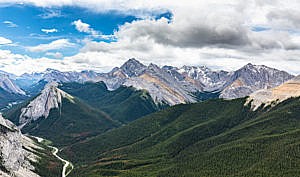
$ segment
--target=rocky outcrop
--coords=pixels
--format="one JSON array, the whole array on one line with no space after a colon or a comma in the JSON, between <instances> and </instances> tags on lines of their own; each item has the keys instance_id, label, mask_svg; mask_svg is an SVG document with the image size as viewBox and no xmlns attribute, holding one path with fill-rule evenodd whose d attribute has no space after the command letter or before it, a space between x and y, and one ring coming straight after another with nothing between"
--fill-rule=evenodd
<instances>
[{"instance_id":1,"label":"rocky outcrop","mask_svg":"<svg viewBox=\"0 0 300 177\"><path fill-rule=\"evenodd\" d=\"M13 124L9 121L5 119L0 114L0 172L0 176L32 177L38 177L39 175L34 172L35 167L31 165L30 161L35 161L39 158L34 154L25 149L29 149L38 148L32 140L22 135L18 128Z\"/></svg>"},{"instance_id":2,"label":"rocky outcrop","mask_svg":"<svg viewBox=\"0 0 300 177\"><path fill-rule=\"evenodd\" d=\"M196 102L195 98L191 96L187 90L186 91L180 82L179 82L168 73L167 72L156 65L152 64L151 64L144 70L143 74L140 75L136 77L132 77L125 82L124 85L128 86L132 86L138 89L142 89L147 90L153 99L156 103L162 103L172 105L183 103Z\"/></svg>"},{"instance_id":3,"label":"rocky outcrop","mask_svg":"<svg viewBox=\"0 0 300 177\"><path fill-rule=\"evenodd\" d=\"M9 77L9 75L3 74L0 73L0 88L1 88L6 91L10 93L16 94L25 95L25 92L18 87Z\"/></svg>"},{"instance_id":4,"label":"rocky outcrop","mask_svg":"<svg viewBox=\"0 0 300 177\"><path fill-rule=\"evenodd\" d=\"M227 85L222 91L220 97L230 99L243 97L247 96L256 91L262 89L266 89L275 87L289 80L294 77L294 76L284 71L282 71L262 65L254 65L249 63L240 69L236 71L235 71Z\"/></svg>"},{"instance_id":5,"label":"rocky outcrop","mask_svg":"<svg viewBox=\"0 0 300 177\"><path fill-rule=\"evenodd\" d=\"M21 114L19 118L20 129L21 128L31 121L35 121L40 118L47 118L49 115L51 109L58 108L60 107L62 100L63 97L67 98L72 99L72 96L57 88L58 84L59 83L53 82L49 82L45 87L39 95L29 103L26 107L21 110Z\"/></svg>"},{"instance_id":6,"label":"rocky outcrop","mask_svg":"<svg viewBox=\"0 0 300 177\"><path fill-rule=\"evenodd\" d=\"M288 81L277 87L269 89L265 89L257 91L250 95L246 103L247 104L251 103L251 106L253 110L255 110L263 104L266 106L270 105L272 106L277 104L289 98L294 97L300 97L300 75Z\"/></svg>"}]
</instances>

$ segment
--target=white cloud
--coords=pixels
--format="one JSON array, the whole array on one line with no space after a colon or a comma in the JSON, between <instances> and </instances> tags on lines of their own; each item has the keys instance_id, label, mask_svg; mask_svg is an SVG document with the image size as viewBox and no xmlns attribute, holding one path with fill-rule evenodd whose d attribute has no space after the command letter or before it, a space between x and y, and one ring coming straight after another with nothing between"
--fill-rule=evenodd
<instances>
[{"instance_id":1,"label":"white cloud","mask_svg":"<svg viewBox=\"0 0 300 177\"><path fill-rule=\"evenodd\" d=\"M77 31L87 33L93 36L97 36L101 34L100 33L96 31L92 28L91 28L89 24L83 22L79 19L76 21L72 22L72 25L74 25Z\"/></svg>"},{"instance_id":2,"label":"white cloud","mask_svg":"<svg viewBox=\"0 0 300 177\"><path fill-rule=\"evenodd\" d=\"M42 19L47 19L60 17L64 16L62 15L60 10L52 9L46 9L44 13L39 15Z\"/></svg>"},{"instance_id":3,"label":"white cloud","mask_svg":"<svg viewBox=\"0 0 300 177\"><path fill-rule=\"evenodd\" d=\"M43 52L48 51L61 49L66 48L75 47L76 44L72 43L67 39L60 39L53 41L47 44L42 44L35 46L26 47L29 51L34 52Z\"/></svg>"},{"instance_id":4,"label":"white cloud","mask_svg":"<svg viewBox=\"0 0 300 177\"><path fill-rule=\"evenodd\" d=\"M12 44L12 41L9 39L2 37L0 37L0 45Z\"/></svg>"},{"instance_id":5,"label":"white cloud","mask_svg":"<svg viewBox=\"0 0 300 177\"><path fill-rule=\"evenodd\" d=\"M63 71L79 71L87 69L93 69L97 67L95 67L91 68L85 64L81 64L70 62L72 61L64 60L50 59L45 57L41 58L32 58L26 55L15 54L8 50L0 50L0 70L1 70L18 75L20 75L26 72L29 73L36 72L40 72L44 71L48 68L52 68L57 69Z\"/></svg>"},{"instance_id":6,"label":"white cloud","mask_svg":"<svg viewBox=\"0 0 300 177\"><path fill-rule=\"evenodd\" d=\"M58 32L58 30L54 28L52 29L41 29L41 31L47 33L47 34L50 33Z\"/></svg>"},{"instance_id":7,"label":"white cloud","mask_svg":"<svg viewBox=\"0 0 300 177\"><path fill-rule=\"evenodd\" d=\"M51 57L52 59L52 57L58 59L59 59L63 58L63 54L59 52L54 52L56 53L52 52L48 52L44 55Z\"/></svg>"},{"instance_id":8,"label":"white cloud","mask_svg":"<svg viewBox=\"0 0 300 177\"><path fill-rule=\"evenodd\" d=\"M3 21L3 23L7 25L7 27L14 28L19 26L11 21Z\"/></svg>"}]
</instances>

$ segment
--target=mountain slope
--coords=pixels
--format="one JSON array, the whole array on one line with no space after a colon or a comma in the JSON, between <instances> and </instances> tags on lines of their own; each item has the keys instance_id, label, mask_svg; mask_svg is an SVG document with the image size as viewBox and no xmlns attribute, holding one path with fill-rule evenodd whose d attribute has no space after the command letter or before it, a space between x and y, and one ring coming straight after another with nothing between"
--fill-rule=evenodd
<instances>
[{"instance_id":1,"label":"mountain slope","mask_svg":"<svg viewBox=\"0 0 300 177\"><path fill-rule=\"evenodd\" d=\"M10 93L18 94L23 95L25 95L25 92L18 87L9 77L8 75L4 74L0 74L0 88L1 88L6 91Z\"/></svg>"},{"instance_id":2,"label":"mountain slope","mask_svg":"<svg viewBox=\"0 0 300 177\"><path fill-rule=\"evenodd\" d=\"M262 65L253 65L249 63L240 69L234 72L229 83L227 83L227 87L223 89L220 95L221 98L237 98L244 97L249 95L255 91L262 89L272 88L277 86L294 77L295 76L291 75L284 71L282 71Z\"/></svg>"},{"instance_id":3,"label":"mountain slope","mask_svg":"<svg viewBox=\"0 0 300 177\"><path fill-rule=\"evenodd\" d=\"M87 103L91 106L95 108L99 109L105 112L110 115L113 119L117 120L123 123L127 123L136 119L142 116L149 114L158 110L164 107L164 105L159 105L155 104L150 95L146 91L142 90L137 90L131 87L126 87L122 86L115 90L109 91L106 86L103 82L95 83L87 82L83 84L77 83L63 83L59 88L70 94L79 98Z\"/></svg>"},{"instance_id":4,"label":"mountain slope","mask_svg":"<svg viewBox=\"0 0 300 177\"><path fill-rule=\"evenodd\" d=\"M170 66L164 66L163 68L184 85L186 86L188 90L191 90L189 87L193 86L192 90L196 91L201 91L210 92L217 91L217 92L223 89L227 82L229 81L232 74L231 72L227 72L222 70L220 71L214 71L204 66L194 67L196 66L184 66L180 68L178 68Z\"/></svg>"},{"instance_id":5,"label":"mountain slope","mask_svg":"<svg viewBox=\"0 0 300 177\"><path fill-rule=\"evenodd\" d=\"M25 100L27 97L25 96L25 92L18 87L13 81L14 80L10 79L8 74L4 73L0 73L0 109L11 106L8 104L12 104L21 101Z\"/></svg>"},{"instance_id":6,"label":"mountain slope","mask_svg":"<svg viewBox=\"0 0 300 177\"><path fill-rule=\"evenodd\" d=\"M16 94L8 92L1 88L0 89L0 109L5 109L9 108L14 104L16 104L29 98L24 95Z\"/></svg>"},{"instance_id":7,"label":"mountain slope","mask_svg":"<svg viewBox=\"0 0 300 177\"><path fill-rule=\"evenodd\" d=\"M30 176L33 177L44 176L46 175L50 177L59 175L61 172L61 165L60 161L53 156L50 149L43 145L21 134L20 130L14 125L9 121L5 119L0 115L0 175L4 177L14 176L19 177L26 177ZM51 168L48 167L51 165Z\"/></svg>"},{"instance_id":8,"label":"mountain slope","mask_svg":"<svg viewBox=\"0 0 300 177\"><path fill-rule=\"evenodd\" d=\"M226 100L212 100L201 103L175 106L154 114L145 117L119 128L103 134L84 142L77 143L64 150L64 154L77 164L77 168L70 176L91 176L95 175L110 176L297 176L299 172L299 141L298 137L300 128L299 113L300 100L298 98L288 100L271 109L265 110L260 109L255 112L251 111L250 106L244 106L246 99ZM83 151L89 146L89 152ZM91 154L99 154L94 156Z\"/></svg>"},{"instance_id":9,"label":"mountain slope","mask_svg":"<svg viewBox=\"0 0 300 177\"><path fill-rule=\"evenodd\" d=\"M16 106L7 112L5 113L6 117L13 121L22 128L22 132L32 134L30 135L39 136L51 140L55 144L61 146L69 144L87 137L96 135L120 125L117 121L112 120L107 114L91 107L80 100L57 88L57 83L50 83L45 88L38 96L28 103L24 103Z\"/></svg>"},{"instance_id":10,"label":"mountain slope","mask_svg":"<svg viewBox=\"0 0 300 177\"><path fill-rule=\"evenodd\" d=\"M300 75L299 75L275 88L259 90L259 91L252 93L248 99L248 104L249 102L254 110L258 108L259 108L263 103L265 107L270 105L273 106L289 98L294 97L299 97L300 95Z\"/></svg>"},{"instance_id":11,"label":"mountain slope","mask_svg":"<svg viewBox=\"0 0 300 177\"><path fill-rule=\"evenodd\" d=\"M150 64L145 70L143 73L136 77L133 77L127 80L124 84L124 85L128 86L132 86L138 89L144 89L148 91L153 99L156 103L161 103L165 104L172 105L183 103L196 102L196 99L187 91L184 88L181 84L168 73L156 65L154 64Z\"/></svg>"}]
</instances>

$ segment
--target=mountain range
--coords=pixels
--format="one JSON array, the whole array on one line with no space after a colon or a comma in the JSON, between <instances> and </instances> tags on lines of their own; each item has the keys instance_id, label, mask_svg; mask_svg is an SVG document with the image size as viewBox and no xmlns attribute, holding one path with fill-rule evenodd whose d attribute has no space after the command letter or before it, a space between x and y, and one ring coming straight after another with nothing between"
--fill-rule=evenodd
<instances>
[{"instance_id":1,"label":"mountain range","mask_svg":"<svg viewBox=\"0 0 300 177\"><path fill-rule=\"evenodd\" d=\"M109 90L115 90L122 86L133 87L138 90L146 90L151 96L155 103L160 104L174 105L182 103L191 103L203 100L209 98L217 97L229 99L244 97L260 89L271 88L277 86L294 77L289 73L265 66L259 65L248 64L238 70L229 72L225 71L214 71L204 66L197 67L193 66L184 66L180 68L169 66L160 67L154 64L144 65L135 59L130 59L120 67L116 67L107 73L99 73L94 71L68 72L63 72L52 69L48 69L44 72L30 74L26 73L20 76L15 76L12 74L1 74L0 87L4 91L17 97L15 100L4 98L4 102L2 106L15 101L20 97L24 99L26 94L28 96L33 96L39 93L47 83L54 81L60 83L68 83L75 82L79 83L92 82L104 82Z\"/></svg>"},{"instance_id":2,"label":"mountain range","mask_svg":"<svg viewBox=\"0 0 300 177\"><path fill-rule=\"evenodd\" d=\"M1 175L34 176L59 176L61 163L52 153L48 145L39 142L29 135L40 137L50 140L53 145L61 149L60 155L74 164L74 170L68 175L74 176L179 176L248 176L253 173L265 176L294 176L299 173L298 160L295 156L298 152L297 137L299 128L298 117L299 112L300 82L299 76L294 77L286 72L264 66L248 64L236 71L213 71L206 67L184 66L180 68L169 66L160 67L154 64L146 66L134 59L130 59L120 67L116 67L110 73L98 73L93 71L71 72L61 72L57 70L49 69L41 73L24 74L20 76L4 73L1 86L5 97L16 95L19 99L2 110L4 118L0 117L0 138L4 137L0 142ZM34 159L26 159L30 156L37 157ZM19 174L19 169L24 170Z\"/></svg>"}]
</instances>

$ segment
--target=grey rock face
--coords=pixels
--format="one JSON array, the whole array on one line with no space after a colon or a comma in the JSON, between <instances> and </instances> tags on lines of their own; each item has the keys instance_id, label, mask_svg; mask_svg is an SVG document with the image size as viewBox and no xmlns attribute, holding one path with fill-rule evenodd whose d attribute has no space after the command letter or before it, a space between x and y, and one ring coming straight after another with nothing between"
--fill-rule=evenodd
<instances>
[{"instance_id":1,"label":"grey rock face","mask_svg":"<svg viewBox=\"0 0 300 177\"><path fill-rule=\"evenodd\" d=\"M2 168L1 167L0 174L1 176L5 176L28 177L38 177L39 175L33 172L34 168L30 163L29 156L36 158L32 153L24 149L23 147L28 147L28 143L29 142L25 143L26 139L21 133L17 127L9 121L5 119L0 114L0 160ZM35 159L30 159L33 160Z\"/></svg>"},{"instance_id":2,"label":"grey rock face","mask_svg":"<svg viewBox=\"0 0 300 177\"><path fill-rule=\"evenodd\" d=\"M284 71L282 71L262 65L253 65L249 63L240 69L234 72L228 85L221 93L220 97L229 99L243 97L247 96L256 91L262 89L266 89L275 87L294 77L294 76Z\"/></svg>"},{"instance_id":3,"label":"grey rock face","mask_svg":"<svg viewBox=\"0 0 300 177\"><path fill-rule=\"evenodd\" d=\"M197 89L194 91L205 91L210 92L215 91L219 91L223 89L230 78L232 74L232 73L224 71L213 71L210 69L204 66L197 67L193 66L184 66L180 68L170 67L166 67L166 66L162 68L166 70L174 77L183 84L187 86L187 90L191 90L188 88Z\"/></svg>"},{"instance_id":4,"label":"grey rock face","mask_svg":"<svg viewBox=\"0 0 300 177\"><path fill-rule=\"evenodd\" d=\"M141 63L137 60L133 58L131 59L130 59L121 66L120 69L127 77L139 76L140 75L145 71L147 67Z\"/></svg>"},{"instance_id":5,"label":"grey rock face","mask_svg":"<svg viewBox=\"0 0 300 177\"><path fill-rule=\"evenodd\" d=\"M185 90L184 86L167 72L161 68L156 65L152 64L150 64L144 71L140 76L128 78L124 84L124 85L128 86L132 86L138 89L143 89L148 91L153 99L156 103L162 103L172 105L183 103L196 102L195 98L190 95L188 91Z\"/></svg>"},{"instance_id":6,"label":"grey rock face","mask_svg":"<svg viewBox=\"0 0 300 177\"><path fill-rule=\"evenodd\" d=\"M283 101L289 98L295 97L299 97L300 95L300 75L298 76L297 76L292 79L285 82L279 86L272 88L259 90L251 94L248 98L247 102L245 103L246 105L250 103L253 110L255 110L261 106L264 103L264 107L269 106L274 106Z\"/></svg>"},{"instance_id":7,"label":"grey rock face","mask_svg":"<svg viewBox=\"0 0 300 177\"><path fill-rule=\"evenodd\" d=\"M9 75L4 74L0 74L0 88L1 88L10 93L18 94L23 95L25 95L25 92L18 87L9 77Z\"/></svg>"},{"instance_id":8,"label":"grey rock face","mask_svg":"<svg viewBox=\"0 0 300 177\"><path fill-rule=\"evenodd\" d=\"M58 108L61 104L63 96L64 97L72 98L73 97L69 95L56 87L59 85L55 82L50 82L45 86L44 90L42 90L41 94L29 103L26 107L21 110L21 114L19 119L20 127L21 128L31 121L35 121L40 118L42 117L47 118L49 115L51 109Z\"/></svg>"}]
</instances>

